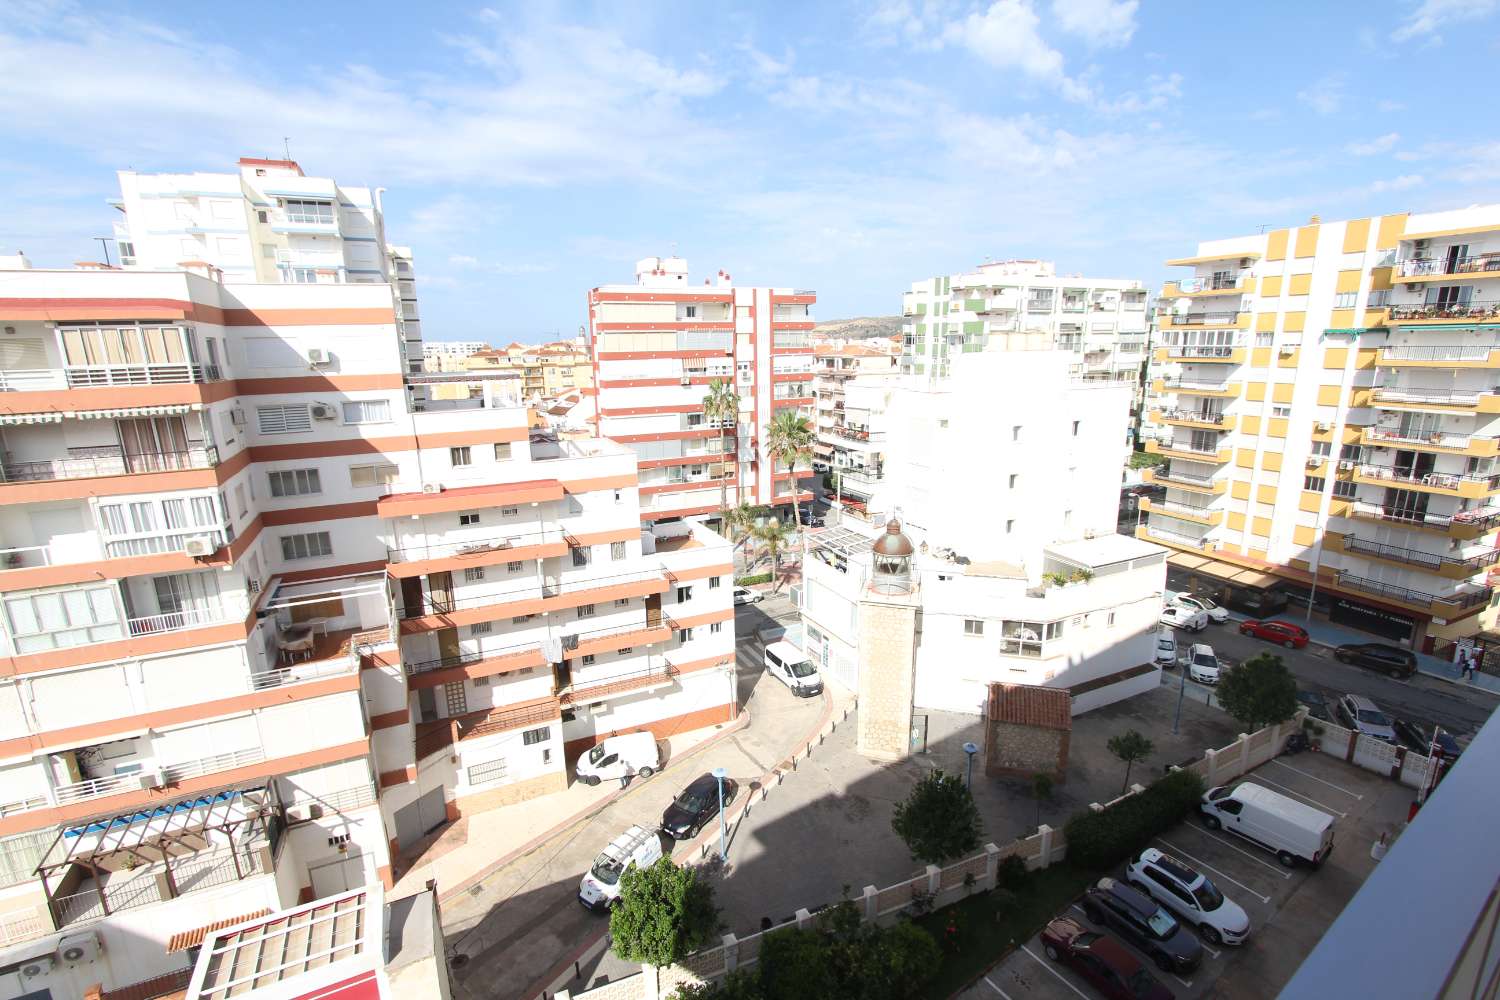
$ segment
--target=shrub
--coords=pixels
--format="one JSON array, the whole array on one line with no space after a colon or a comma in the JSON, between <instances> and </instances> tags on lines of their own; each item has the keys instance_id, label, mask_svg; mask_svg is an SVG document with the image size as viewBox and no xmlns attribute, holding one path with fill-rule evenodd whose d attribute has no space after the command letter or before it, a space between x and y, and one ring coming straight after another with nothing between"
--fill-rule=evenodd
<instances>
[{"instance_id":1,"label":"shrub","mask_svg":"<svg viewBox=\"0 0 1500 1000\"><path fill-rule=\"evenodd\" d=\"M1017 891L1023 887L1030 873L1024 859L1018 855L1012 855L1005 857L999 864L997 874L997 885L1006 890Z\"/></svg>"},{"instance_id":2,"label":"shrub","mask_svg":"<svg viewBox=\"0 0 1500 1000\"><path fill-rule=\"evenodd\" d=\"M1016 908L1019 902L1019 897L1016 892L1003 888L998 888L988 895L998 919L1011 912Z\"/></svg>"},{"instance_id":3,"label":"shrub","mask_svg":"<svg viewBox=\"0 0 1500 1000\"><path fill-rule=\"evenodd\" d=\"M769 572L745 576L735 579L735 586L750 586L771 582L773 574Z\"/></svg>"},{"instance_id":4,"label":"shrub","mask_svg":"<svg viewBox=\"0 0 1500 1000\"><path fill-rule=\"evenodd\" d=\"M892 826L908 847L913 857L927 862L940 864L962 856L979 847L981 826L978 811L970 790L958 776L948 776L939 769L922 778L913 788L907 799L895 807Z\"/></svg>"},{"instance_id":5,"label":"shrub","mask_svg":"<svg viewBox=\"0 0 1500 1000\"><path fill-rule=\"evenodd\" d=\"M670 858L663 857L647 868L632 867L622 876L620 902L610 912L610 932L616 953L628 961L645 962L659 966L669 965L709 944L721 928L711 885L699 879L695 869L677 866Z\"/></svg>"},{"instance_id":6,"label":"shrub","mask_svg":"<svg viewBox=\"0 0 1500 1000\"><path fill-rule=\"evenodd\" d=\"M1146 845L1149 840L1176 824L1196 806L1204 790L1202 780L1195 772L1178 770L1160 779L1139 794L1131 796L1099 812L1082 813L1072 818L1064 828L1069 862L1083 866L1102 869L1112 866Z\"/></svg>"}]
</instances>

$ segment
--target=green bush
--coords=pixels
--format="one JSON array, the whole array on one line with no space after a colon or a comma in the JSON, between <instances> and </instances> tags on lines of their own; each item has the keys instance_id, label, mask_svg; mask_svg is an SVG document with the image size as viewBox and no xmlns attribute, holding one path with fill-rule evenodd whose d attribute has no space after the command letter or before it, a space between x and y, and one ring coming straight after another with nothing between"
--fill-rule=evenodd
<instances>
[{"instance_id":1,"label":"green bush","mask_svg":"<svg viewBox=\"0 0 1500 1000\"><path fill-rule=\"evenodd\" d=\"M771 582L773 574L771 572L764 573L741 577L735 580L735 586L751 586Z\"/></svg>"},{"instance_id":2,"label":"green bush","mask_svg":"<svg viewBox=\"0 0 1500 1000\"><path fill-rule=\"evenodd\" d=\"M1069 862L1080 866L1103 869L1118 863L1147 844L1149 840L1181 821L1198 803L1204 790L1202 780L1195 772L1178 770L1157 781L1143 791L1097 813L1091 812L1078 814L1066 824L1065 832Z\"/></svg>"},{"instance_id":3,"label":"green bush","mask_svg":"<svg viewBox=\"0 0 1500 1000\"><path fill-rule=\"evenodd\" d=\"M1017 891L1025 885L1029 872L1025 860L1018 855L1010 855L1000 861L997 872L997 885L1005 890Z\"/></svg>"}]
</instances>

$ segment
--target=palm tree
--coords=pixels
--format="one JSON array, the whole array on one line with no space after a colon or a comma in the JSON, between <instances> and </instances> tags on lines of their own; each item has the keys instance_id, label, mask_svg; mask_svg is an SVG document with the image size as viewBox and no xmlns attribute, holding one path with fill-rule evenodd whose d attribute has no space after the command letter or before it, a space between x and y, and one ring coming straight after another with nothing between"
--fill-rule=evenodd
<instances>
[{"instance_id":1,"label":"palm tree","mask_svg":"<svg viewBox=\"0 0 1500 1000\"><path fill-rule=\"evenodd\" d=\"M768 452L773 462L785 462L789 472L794 472L796 463L810 457L813 434L809 421L794 409L788 408L776 411L766 431ZM792 500L794 515L794 523L800 531L800 505L798 499L798 485L794 477L792 481Z\"/></svg>"},{"instance_id":2,"label":"palm tree","mask_svg":"<svg viewBox=\"0 0 1500 1000\"><path fill-rule=\"evenodd\" d=\"M721 534L728 535L727 479L725 475L724 448L726 427L735 428L741 399L727 381L715 378L710 383L709 390L702 402L703 413L706 420L717 423L719 432L719 450L720 460L719 473L721 500Z\"/></svg>"},{"instance_id":3,"label":"palm tree","mask_svg":"<svg viewBox=\"0 0 1500 1000\"><path fill-rule=\"evenodd\" d=\"M779 569L779 557L788 540L788 532L785 526L779 519L772 517L766 519L753 529L752 535L764 545L772 561L772 569L773 587L778 588L780 584Z\"/></svg>"},{"instance_id":4,"label":"palm tree","mask_svg":"<svg viewBox=\"0 0 1500 1000\"><path fill-rule=\"evenodd\" d=\"M750 538L759 516L759 509L742 500L738 505L727 510L724 515L724 527L736 549Z\"/></svg>"}]
</instances>

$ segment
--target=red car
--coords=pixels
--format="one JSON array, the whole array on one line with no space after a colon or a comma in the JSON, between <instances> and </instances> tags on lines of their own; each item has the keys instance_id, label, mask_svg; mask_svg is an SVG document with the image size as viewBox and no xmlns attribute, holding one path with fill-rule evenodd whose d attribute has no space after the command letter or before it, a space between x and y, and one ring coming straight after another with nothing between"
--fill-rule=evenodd
<instances>
[{"instance_id":1,"label":"red car","mask_svg":"<svg viewBox=\"0 0 1500 1000\"><path fill-rule=\"evenodd\" d=\"M1306 646L1309 641L1309 633L1300 626L1281 620L1248 620L1240 624L1239 633L1277 643L1289 649L1300 649Z\"/></svg>"},{"instance_id":2,"label":"red car","mask_svg":"<svg viewBox=\"0 0 1500 1000\"><path fill-rule=\"evenodd\" d=\"M1148 971L1143 963L1116 940L1088 929L1074 919L1061 917L1050 922L1041 934L1041 943L1048 958L1070 966L1098 989L1103 996L1116 1000L1170 1000L1174 995Z\"/></svg>"}]
</instances>

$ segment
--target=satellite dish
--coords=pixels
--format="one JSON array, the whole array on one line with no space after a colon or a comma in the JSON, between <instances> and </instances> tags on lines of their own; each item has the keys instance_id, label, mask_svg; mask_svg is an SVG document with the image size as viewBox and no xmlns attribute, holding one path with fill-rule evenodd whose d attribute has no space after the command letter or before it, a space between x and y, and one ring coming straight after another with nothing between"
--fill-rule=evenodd
<instances>
[{"instance_id":1,"label":"satellite dish","mask_svg":"<svg viewBox=\"0 0 1500 1000\"><path fill-rule=\"evenodd\" d=\"M1184 297L1176 300L1173 305L1173 310L1175 315L1180 316L1185 315L1191 306L1192 300L1188 298Z\"/></svg>"}]
</instances>

